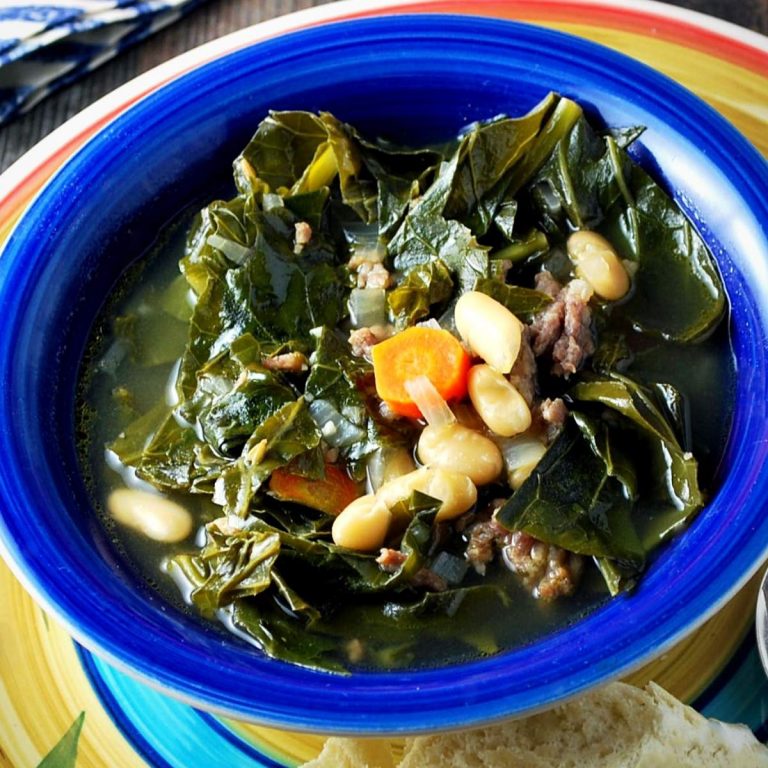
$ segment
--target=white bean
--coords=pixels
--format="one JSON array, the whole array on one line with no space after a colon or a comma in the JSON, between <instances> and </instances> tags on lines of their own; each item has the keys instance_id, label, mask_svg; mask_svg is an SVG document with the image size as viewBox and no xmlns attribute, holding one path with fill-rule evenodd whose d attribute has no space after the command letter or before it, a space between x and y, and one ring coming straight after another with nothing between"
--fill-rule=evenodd
<instances>
[{"instance_id":1,"label":"white bean","mask_svg":"<svg viewBox=\"0 0 768 768\"><path fill-rule=\"evenodd\" d=\"M470 291L461 295L455 307L455 322L457 330L472 352L501 373L509 373L514 364L519 352L523 326L516 316L499 302L482 292Z\"/></svg>"},{"instance_id":2,"label":"white bean","mask_svg":"<svg viewBox=\"0 0 768 768\"><path fill-rule=\"evenodd\" d=\"M418 444L417 452L420 461L428 466L466 474L477 485L487 484L495 480L501 472L503 463L500 451L493 441L481 434L457 423L438 426L429 425L422 431Z\"/></svg>"},{"instance_id":3,"label":"white bean","mask_svg":"<svg viewBox=\"0 0 768 768\"><path fill-rule=\"evenodd\" d=\"M424 467L385 483L377 494L377 498L390 509L411 496L414 491L418 491L434 498L439 499L442 503L437 515L438 520L449 519L461 515L475 504L477 499L477 490L471 479L464 473L450 471L434 467Z\"/></svg>"},{"instance_id":4,"label":"white bean","mask_svg":"<svg viewBox=\"0 0 768 768\"><path fill-rule=\"evenodd\" d=\"M604 237L593 231L581 230L570 235L567 242L567 252L575 267L577 276L588 282L597 294L604 299L612 301L622 298L628 291L630 287L629 275L613 247Z\"/></svg>"},{"instance_id":5,"label":"white bean","mask_svg":"<svg viewBox=\"0 0 768 768\"><path fill-rule=\"evenodd\" d=\"M137 489L120 488L111 492L107 501L107 506L113 518L120 523L136 530L151 539L162 542L171 543L183 540L191 533L193 524L191 515L184 507L162 496Z\"/></svg>"},{"instance_id":6,"label":"white bean","mask_svg":"<svg viewBox=\"0 0 768 768\"><path fill-rule=\"evenodd\" d=\"M487 427L500 436L509 437L526 431L531 425L531 413L527 403L515 386L500 373L487 365L475 365L470 370L468 376L468 388L471 401L475 409Z\"/></svg>"},{"instance_id":7,"label":"white bean","mask_svg":"<svg viewBox=\"0 0 768 768\"><path fill-rule=\"evenodd\" d=\"M358 498L345 507L335 519L332 526L332 536L334 543L339 546L359 551L373 551L381 547L386 539L392 518L390 511L375 495L369 494Z\"/></svg>"},{"instance_id":8,"label":"white bean","mask_svg":"<svg viewBox=\"0 0 768 768\"><path fill-rule=\"evenodd\" d=\"M431 470L427 475L427 481L424 487L417 489L429 496L441 500L442 504L435 519L439 521L453 519L463 514L471 508L477 501L477 490L475 485L466 474L436 468Z\"/></svg>"}]
</instances>

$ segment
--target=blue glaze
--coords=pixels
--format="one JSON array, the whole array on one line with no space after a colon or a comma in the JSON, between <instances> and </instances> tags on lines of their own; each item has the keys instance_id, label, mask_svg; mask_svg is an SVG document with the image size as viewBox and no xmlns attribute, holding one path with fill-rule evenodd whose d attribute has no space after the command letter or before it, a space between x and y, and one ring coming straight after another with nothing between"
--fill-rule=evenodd
<instances>
[{"instance_id":1,"label":"blue glaze","mask_svg":"<svg viewBox=\"0 0 768 768\"><path fill-rule=\"evenodd\" d=\"M431 16L387 17L319 27L263 42L197 69L146 98L100 132L49 183L17 226L0 261L0 299L4 322L0 358L0 548L29 588L85 645L161 688L196 704L271 725L328 732L403 733L470 725L541 708L629 671L691 631L732 595L768 554L767 478L761 470L768 448L766 409L768 298L768 164L723 118L672 81L621 55L579 39L525 25L486 19ZM551 88L582 102L593 117L611 126L646 125L638 154L696 222L719 261L732 304L733 342L738 369L733 429L720 490L690 528L664 550L634 595L619 597L587 619L531 645L481 661L437 670L334 676L266 659L249 647L171 609L125 571L95 519L76 464L72 407L78 367L91 324L116 278L182 205L203 200L228 173L229 164L269 108L326 109L370 132L415 144L448 137L470 120L526 111Z\"/></svg>"}]
</instances>

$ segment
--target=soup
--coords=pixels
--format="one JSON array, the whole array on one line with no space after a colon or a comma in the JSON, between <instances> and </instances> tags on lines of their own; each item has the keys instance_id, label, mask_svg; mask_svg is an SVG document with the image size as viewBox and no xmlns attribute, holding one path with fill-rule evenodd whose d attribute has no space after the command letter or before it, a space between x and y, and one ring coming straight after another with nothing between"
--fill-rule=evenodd
<instances>
[{"instance_id":1,"label":"soup","mask_svg":"<svg viewBox=\"0 0 768 768\"><path fill-rule=\"evenodd\" d=\"M575 103L552 94L529 114L472 125L442 148L409 149L367 139L329 115L287 111L268 116L233 166L236 195L177 221L123 281L104 312L83 367L80 410L90 439L82 447L83 465L105 524L136 571L172 603L210 619L279 659L332 670L431 666L496 653L560 628L638 583L659 545L687 525L706 501L727 436L734 375L728 342L725 293L710 255L692 225L626 151L640 131L595 132Z\"/></svg>"}]
</instances>

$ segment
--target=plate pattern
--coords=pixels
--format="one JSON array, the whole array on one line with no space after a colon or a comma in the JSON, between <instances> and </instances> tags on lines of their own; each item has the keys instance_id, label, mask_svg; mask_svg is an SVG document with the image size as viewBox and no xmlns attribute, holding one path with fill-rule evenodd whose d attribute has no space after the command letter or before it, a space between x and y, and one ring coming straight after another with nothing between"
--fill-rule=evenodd
<instances>
[{"instance_id":1,"label":"plate pattern","mask_svg":"<svg viewBox=\"0 0 768 768\"><path fill-rule=\"evenodd\" d=\"M80 768L209 768L226 767L283 768L298 765L318 754L324 737L254 726L207 714L157 693L79 647L58 624L33 603L6 565L0 561L0 768L35 768L73 725L62 748L66 761L77 743L76 761L55 763ZM511 0L499 2L480 0L472 5L472 13L542 24L601 43L654 66L701 96L736 126L768 157L768 39L729 24L654 2L631 0ZM280 18L230 35L168 62L102 99L47 138L0 177L0 245L27 204L62 163L98 129L145 94L194 66L263 38L302 27L359 16L395 12L422 13L467 13L467 4L453 0L410 2L403 0L348 0ZM748 724L762 741L768 740L768 687L754 643L754 608L758 584L754 578L724 609L677 646L627 679L640 685L651 678L710 717ZM76 741L78 719L83 713L82 728Z\"/></svg>"}]
</instances>

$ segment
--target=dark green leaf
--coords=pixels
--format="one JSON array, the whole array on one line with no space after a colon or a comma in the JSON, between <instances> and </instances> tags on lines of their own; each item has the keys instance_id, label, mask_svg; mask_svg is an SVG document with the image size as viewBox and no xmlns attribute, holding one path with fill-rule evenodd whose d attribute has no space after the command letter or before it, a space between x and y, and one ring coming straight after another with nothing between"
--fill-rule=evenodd
<instances>
[{"instance_id":1,"label":"dark green leaf","mask_svg":"<svg viewBox=\"0 0 768 768\"><path fill-rule=\"evenodd\" d=\"M283 188L291 188L303 175L315 157L319 146L328 140L328 130L319 116L306 112L294 111L292 112L273 112L260 123L255 134L242 153L257 177L265 182L274 191Z\"/></svg>"},{"instance_id":2,"label":"dark green leaf","mask_svg":"<svg viewBox=\"0 0 768 768\"><path fill-rule=\"evenodd\" d=\"M625 497L622 483L612 476L603 458L592 450L583 433L573 421L569 422L525 482L496 513L497 520L509 530L521 530L538 539L576 553L625 561L637 567L642 565L644 553L632 524L632 503Z\"/></svg>"},{"instance_id":3,"label":"dark green leaf","mask_svg":"<svg viewBox=\"0 0 768 768\"><path fill-rule=\"evenodd\" d=\"M697 479L698 465L693 455L682 449L678 441L676 429L659 406L652 390L647 391L631 379L616 373L601 377L589 377L576 385L568 394L578 402L589 402L602 404L623 416L625 428L631 427L635 434L638 456L635 465L641 474L639 482L644 491L639 508L643 511L641 532L646 548L650 549L691 518L703 505L704 501Z\"/></svg>"},{"instance_id":4,"label":"dark green leaf","mask_svg":"<svg viewBox=\"0 0 768 768\"><path fill-rule=\"evenodd\" d=\"M42 759L36 768L75 768L77 759L78 744L85 717L85 712L81 712L61 739L43 759Z\"/></svg>"},{"instance_id":5,"label":"dark green leaf","mask_svg":"<svg viewBox=\"0 0 768 768\"><path fill-rule=\"evenodd\" d=\"M483 278L477 280L473 290L487 294L503 305L518 317L528 320L546 307L553 300L547 294L528 288L507 284L495 279Z\"/></svg>"},{"instance_id":6,"label":"dark green leaf","mask_svg":"<svg viewBox=\"0 0 768 768\"><path fill-rule=\"evenodd\" d=\"M245 527L233 528L228 523L217 520L206 526L206 544L197 555L178 555L170 561L171 566L179 569L185 578L193 587L190 597L196 606L206 615L212 615L215 610L242 598L255 596L267 590L272 584L272 570L280 551L280 538L275 534L266 533Z\"/></svg>"},{"instance_id":7,"label":"dark green leaf","mask_svg":"<svg viewBox=\"0 0 768 768\"><path fill-rule=\"evenodd\" d=\"M232 620L235 626L254 638L259 647L269 656L300 665L342 673L346 671L337 659L339 642L338 638L321 633L317 630L309 631L303 623L288 615L277 605L263 601L247 600L239 600L234 606L232 612Z\"/></svg>"},{"instance_id":8,"label":"dark green leaf","mask_svg":"<svg viewBox=\"0 0 768 768\"><path fill-rule=\"evenodd\" d=\"M286 403L259 422L242 448L241 455L224 469L216 483L213 501L222 506L227 514L245 518L249 513L252 499L263 483L275 469L286 465L298 457L319 448L320 435L303 398Z\"/></svg>"},{"instance_id":9,"label":"dark green leaf","mask_svg":"<svg viewBox=\"0 0 768 768\"><path fill-rule=\"evenodd\" d=\"M393 289L387 293L387 300L391 314L397 328L400 329L414 324L420 319L429 315L432 305L447 301L453 294L453 283L450 272L441 259L425 264L418 264L408 271L404 279Z\"/></svg>"}]
</instances>

